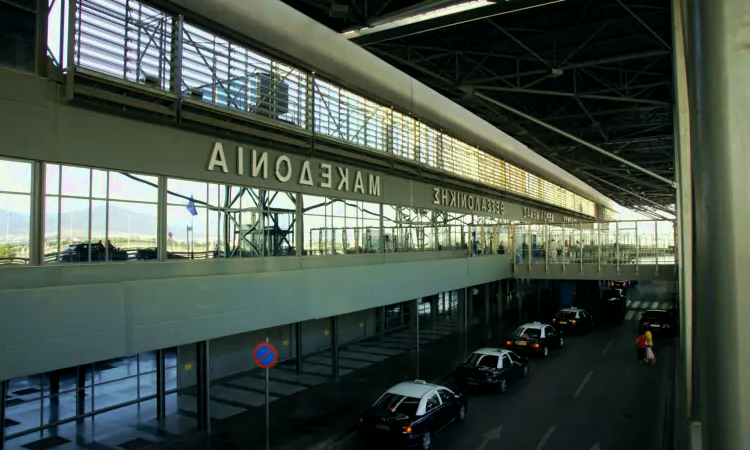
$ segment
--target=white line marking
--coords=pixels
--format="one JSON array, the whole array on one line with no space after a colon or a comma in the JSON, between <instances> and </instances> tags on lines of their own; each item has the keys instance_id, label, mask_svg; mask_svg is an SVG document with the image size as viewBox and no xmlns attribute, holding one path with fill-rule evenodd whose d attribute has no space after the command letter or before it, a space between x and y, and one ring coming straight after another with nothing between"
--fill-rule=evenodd
<instances>
[{"instance_id":1,"label":"white line marking","mask_svg":"<svg viewBox=\"0 0 750 450\"><path fill-rule=\"evenodd\" d=\"M601 446L599 442L598 442L593 445L590 450L601 450Z\"/></svg>"},{"instance_id":2,"label":"white line marking","mask_svg":"<svg viewBox=\"0 0 750 450\"><path fill-rule=\"evenodd\" d=\"M542 450L556 429L556 425L553 425L544 435L541 440L537 446L535 450Z\"/></svg>"},{"instance_id":3,"label":"white line marking","mask_svg":"<svg viewBox=\"0 0 750 450\"><path fill-rule=\"evenodd\" d=\"M608 351L611 346L613 342L613 340L610 340L605 346L601 354L603 356Z\"/></svg>"},{"instance_id":4,"label":"white line marking","mask_svg":"<svg viewBox=\"0 0 750 450\"><path fill-rule=\"evenodd\" d=\"M588 383L592 376L593 375L593 371L591 371L587 373L580 385L573 395L574 399L579 397L586 384Z\"/></svg>"},{"instance_id":5,"label":"white line marking","mask_svg":"<svg viewBox=\"0 0 750 450\"><path fill-rule=\"evenodd\" d=\"M653 302L652 307L651 305L651 309L659 309L659 302Z\"/></svg>"},{"instance_id":6,"label":"white line marking","mask_svg":"<svg viewBox=\"0 0 750 450\"><path fill-rule=\"evenodd\" d=\"M635 314L635 311L631 310L626 314L625 319L626 320L631 320Z\"/></svg>"},{"instance_id":7,"label":"white line marking","mask_svg":"<svg viewBox=\"0 0 750 450\"><path fill-rule=\"evenodd\" d=\"M640 305L641 302L639 301L637 301L633 303L632 308L637 309Z\"/></svg>"},{"instance_id":8,"label":"white line marking","mask_svg":"<svg viewBox=\"0 0 750 450\"><path fill-rule=\"evenodd\" d=\"M350 440L358 435L358 431L354 431L342 439L335 443L331 444L329 448L334 448L338 447L342 445L346 442ZM315 447L312 449L316 450L320 447Z\"/></svg>"},{"instance_id":9,"label":"white line marking","mask_svg":"<svg viewBox=\"0 0 750 450\"><path fill-rule=\"evenodd\" d=\"M628 300L626 303L626 307L630 308L632 306L633 302L632 300Z\"/></svg>"}]
</instances>

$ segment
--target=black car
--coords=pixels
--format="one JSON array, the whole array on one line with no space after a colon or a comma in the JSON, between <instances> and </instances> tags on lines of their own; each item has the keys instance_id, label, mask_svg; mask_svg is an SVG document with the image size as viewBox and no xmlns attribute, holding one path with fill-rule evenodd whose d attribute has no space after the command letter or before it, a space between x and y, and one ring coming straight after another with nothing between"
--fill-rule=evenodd
<instances>
[{"instance_id":1,"label":"black car","mask_svg":"<svg viewBox=\"0 0 750 450\"><path fill-rule=\"evenodd\" d=\"M430 447L433 436L454 421L464 421L467 410L467 400L461 393L456 393L445 387L427 383L421 380L398 383L392 387L377 400L374 405L367 409L361 417L358 433L363 442L370 445L405 447L416 447L425 450Z\"/></svg>"},{"instance_id":2,"label":"black car","mask_svg":"<svg viewBox=\"0 0 750 450\"><path fill-rule=\"evenodd\" d=\"M622 290L618 289L607 289L602 292L599 308L599 316L603 319L611 319L620 320L624 319L626 312L626 298Z\"/></svg>"},{"instance_id":3,"label":"black car","mask_svg":"<svg viewBox=\"0 0 750 450\"><path fill-rule=\"evenodd\" d=\"M472 353L457 369L455 375L455 380L458 388L479 387L488 387L503 393L507 391L507 379L527 377L529 370L528 359L508 350L493 348L482 348Z\"/></svg>"},{"instance_id":4,"label":"black car","mask_svg":"<svg viewBox=\"0 0 750 450\"><path fill-rule=\"evenodd\" d=\"M510 349L520 352L530 352L544 356L548 356L550 348L562 348L564 344L564 335L562 331L556 330L553 326L539 322L534 322L522 325L515 330L506 340L506 346Z\"/></svg>"},{"instance_id":5,"label":"black car","mask_svg":"<svg viewBox=\"0 0 750 450\"><path fill-rule=\"evenodd\" d=\"M675 336L677 332L676 320L677 318L674 311L658 310L648 310L643 312L639 322L640 332L651 331L653 335L671 336Z\"/></svg>"},{"instance_id":6,"label":"black car","mask_svg":"<svg viewBox=\"0 0 750 450\"><path fill-rule=\"evenodd\" d=\"M619 281L615 280L613 280L609 282L609 288L614 289L619 289L623 291L624 292L626 292L630 284L628 280L623 280Z\"/></svg>"},{"instance_id":7,"label":"black car","mask_svg":"<svg viewBox=\"0 0 750 450\"><path fill-rule=\"evenodd\" d=\"M573 307L565 308L559 311L552 320L552 322L556 327L560 329L573 331L581 333L594 328L594 319L592 315L583 309Z\"/></svg>"},{"instance_id":8,"label":"black car","mask_svg":"<svg viewBox=\"0 0 750 450\"><path fill-rule=\"evenodd\" d=\"M91 258L90 262L96 262L108 260L111 261L124 261L128 259L128 255L126 251L110 246L108 252L105 252L105 247L101 244L92 244L90 252ZM60 255L61 262L89 262L89 243L78 243L69 245Z\"/></svg>"}]
</instances>

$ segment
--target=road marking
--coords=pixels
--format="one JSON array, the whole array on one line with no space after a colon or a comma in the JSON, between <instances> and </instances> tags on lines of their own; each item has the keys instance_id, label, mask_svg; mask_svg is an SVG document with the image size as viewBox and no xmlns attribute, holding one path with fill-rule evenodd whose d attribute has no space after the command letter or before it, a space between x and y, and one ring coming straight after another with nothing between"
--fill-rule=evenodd
<instances>
[{"instance_id":1,"label":"road marking","mask_svg":"<svg viewBox=\"0 0 750 450\"><path fill-rule=\"evenodd\" d=\"M556 425L552 425L544 435L541 440L537 446L535 450L542 450L556 429Z\"/></svg>"},{"instance_id":2,"label":"road marking","mask_svg":"<svg viewBox=\"0 0 750 450\"><path fill-rule=\"evenodd\" d=\"M626 303L626 305L629 309L632 306L633 302L632 300L628 300Z\"/></svg>"},{"instance_id":3,"label":"road marking","mask_svg":"<svg viewBox=\"0 0 750 450\"><path fill-rule=\"evenodd\" d=\"M641 302L639 301L637 301L633 303L632 308L637 309L639 308Z\"/></svg>"},{"instance_id":4,"label":"road marking","mask_svg":"<svg viewBox=\"0 0 750 450\"><path fill-rule=\"evenodd\" d=\"M605 346L601 354L603 356L609 349L613 342L613 340L610 340Z\"/></svg>"},{"instance_id":5,"label":"road marking","mask_svg":"<svg viewBox=\"0 0 750 450\"><path fill-rule=\"evenodd\" d=\"M625 320L631 320L635 314L635 311L633 310L629 310L625 317Z\"/></svg>"},{"instance_id":6,"label":"road marking","mask_svg":"<svg viewBox=\"0 0 750 450\"><path fill-rule=\"evenodd\" d=\"M593 445L590 450L601 450L601 446L599 442L598 442Z\"/></svg>"},{"instance_id":7,"label":"road marking","mask_svg":"<svg viewBox=\"0 0 750 450\"><path fill-rule=\"evenodd\" d=\"M338 447L342 445L353 438L358 435L358 431L354 431L338 441L334 443L330 444L330 448L334 448ZM325 443L323 447L313 447L313 450L317 450L319 448L325 448Z\"/></svg>"},{"instance_id":8,"label":"road marking","mask_svg":"<svg viewBox=\"0 0 750 450\"><path fill-rule=\"evenodd\" d=\"M573 399L578 398L585 386L591 378L593 374L593 371L590 371L584 378L580 385L573 395Z\"/></svg>"},{"instance_id":9,"label":"road marking","mask_svg":"<svg viewBox=\"0 0 750 450\"><path fill-rule=\"evenodd\" d=\"M481 450L489 444L492 440L499 440L501 436L503 429L503 425L500 425L499 427L483 435L482 437L484 440L482 444L476 450Z\"/></svg>"},{"instance_id":10,"label":"road marking","mask_svg":"<svg viewBox=\"0 0 750 450\"><path fill-rule=\"evenodd\" d=\"M659 302L653 302L651 309L658 309L659 307Z\"/></svg>"}]
</instances>

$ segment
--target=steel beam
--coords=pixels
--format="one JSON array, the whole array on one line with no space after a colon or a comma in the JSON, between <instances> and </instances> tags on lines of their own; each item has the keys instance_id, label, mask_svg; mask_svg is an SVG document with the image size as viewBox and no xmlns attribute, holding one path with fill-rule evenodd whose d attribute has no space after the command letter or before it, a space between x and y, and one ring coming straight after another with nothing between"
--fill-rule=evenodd
<instances>
[{"instance_id":1,"label":"steel beam","mask_svg":"<svg viewBox=\"0 0 750 450\"><path fill-rule=\"evenodd\" d=\"M555 127L518 110L481 93L473 92L474 95L479 97L539 125L554 131L563 136L600 153L623 164L627 165L671 186L676 187L675 182L646 169L612 153Z\"/></svg>"},{"instance_id":2,"label":"steel beam","mask_svg":"<svg viewBox=\"0 0 750 450\"><path fill-rule=\"evenodd\" d=\"M591 94L554 91L548 91L520 88L516 88L493 86L471 85L469 86L462 86L462 89L493 91L533 94L539 95L558 96L569 97L579 99L591 99L612 101L658 105L667 106L672 104L670 102L648 99L641 99L629 97L616 97Z\"/></svg>"},{"instance_id":3,"label":"steel beam","mask_svg":"<svg viewBox=\"0 0 750 450\"><path fill-rule=\"evenodd\" d=\"M636 14L626 5L620 0L614 0L643 26L666 48L671 51L672 49L670 45L660 36L641 18Z\"/></svg>"}]
</instances>

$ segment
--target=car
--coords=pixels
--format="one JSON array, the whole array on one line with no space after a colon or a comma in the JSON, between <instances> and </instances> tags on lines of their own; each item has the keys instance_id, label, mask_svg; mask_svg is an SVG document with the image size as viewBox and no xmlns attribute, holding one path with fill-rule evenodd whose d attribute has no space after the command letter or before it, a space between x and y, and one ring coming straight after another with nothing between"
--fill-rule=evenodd
<instances>
[{"instance_id":1,"label":"car","mask_svg":"<svg viewBox=\"0 0 750 450\"><path fill-rule=\"evenodd\" d=\"M457 369L455 375L456 385L461 388L472 387L480 387L491 388L502 393L506 392L508 379L527 377L529 370L528 358L519 355L509 350L496 348L482 348L473 352Z\"/></svg>"},{"instance_id":2,"label":"car","mask_svg":"<svg viewBox=\"0 0 750 450\"><path fill-rule=\"evenodd\" d=\"M564 330L576 331L580 333L594 328L594 319L592 315L585 310L575 307L569 307L560 310L551 321L557 327Z\"/></svg>"},{"instance_id":3,"label":"car","mask_svg":"<svg viewBox=\"0 0 750 450\"><path fill-rule=\"evenodd\" d=\"M619 289L623 291L624 292L626 292L628 287L630 283L626 280L621 280L619 281L613 280L609 282L609 287L613 289Z\"/></svg>"},{"instance_id":4,"label":"car","mask_svg":"<svg viewBox=\"0 0 750 450\"><path fill-rule=\"evenodd\" d=\"M621 289L607 289L602 292L599 308L599 317L603 319L605 318L624 319L626 312L626 297Z\"/></svg>"},{"instance_id":5,"label":"car","mask_svg":"<svg viewBox=\"0 0 750 450\"><path fill-rule=\"evenodd\" d=\"M564 333L555 329L552 325L546 324L539 322L532 322L520 326L507 338L506 343L507 348L518 351L526 351L548 357L550 348L562 348L564 345Z\"/></svg>"},{"instance_id":6,"label":"car","mask_svg":"<svg viewBox=\"0 0 750 450\"><path fill-rule=\"evenodd\" d=\"M424 379L399 383L389 389L361 416L358 432L360 439L365 443L371 445L382 445L402 447L415 447L426 450L430 447L433 436L452 422L465 420L468 406L466 397L460 393L456 393L446 387L428 383Z\"/></svg>"},{"instance_id":7,"label":"car","mask_svg":"<svg viewBox=\"0 0 750 450\"><path fill-rule=\"evenodd\" d=\"M104 261L107 257L111 261L126 261L128 258L128 253L125 251L110 245L109 251L105 252L104 246L100 244L91 244L90 254L92 262ZM89 244L85 242L70 244L66 249L61 252L60 259L63 262L85 262L89 261Z\"/></svg>"},{"instance_id":8,"label":"car","mask_svg":"<svg viewBox=\"0 0 750 450\"><path fill-rule=\"evenodd\" d=\"M649 329L653 335L672 336L676 335L677 331L676 320L676 315L674 311L660 310L647 310L642 313L639 323L640 332L644 332Z\"/></svg>"}]
</instances>

